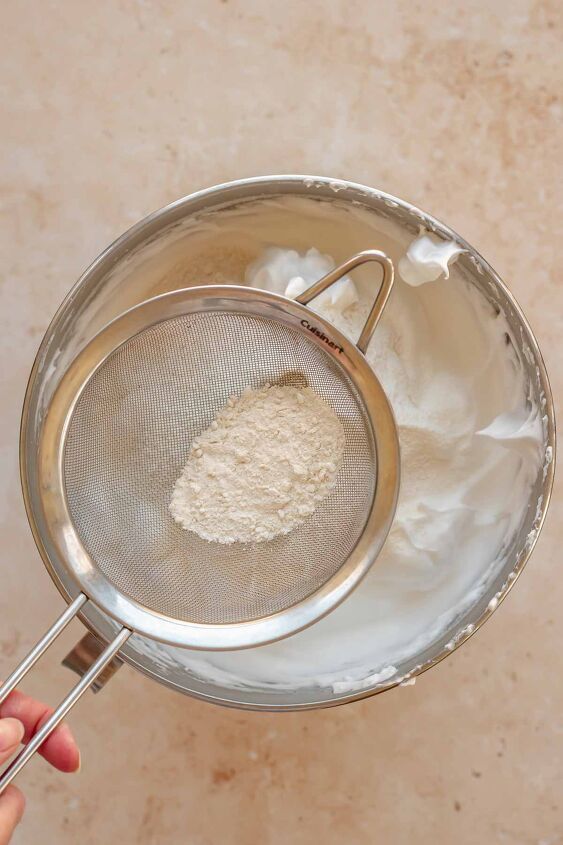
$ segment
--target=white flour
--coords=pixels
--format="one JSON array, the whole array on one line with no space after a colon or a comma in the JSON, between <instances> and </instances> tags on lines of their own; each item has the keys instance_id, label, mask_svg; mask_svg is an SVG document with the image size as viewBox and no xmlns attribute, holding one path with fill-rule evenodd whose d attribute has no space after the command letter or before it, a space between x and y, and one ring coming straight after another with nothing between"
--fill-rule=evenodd
<instances>
[{"instance_id":1,"label":"white flour","mask_svg":"<svg viewBox=\"0 0 563 845\"><path fill-rule=\"evenodd\" d=\"M334 486L343 455L344 433L340 421L329 405L310 389L266 385L258 390L246 389L240 398L231 397L209 428L193 441L188 461L174 488L170 508L175 521L204 539L225 544L265 541L289 532L311 515Z\"/></svg>"}]
</instances>

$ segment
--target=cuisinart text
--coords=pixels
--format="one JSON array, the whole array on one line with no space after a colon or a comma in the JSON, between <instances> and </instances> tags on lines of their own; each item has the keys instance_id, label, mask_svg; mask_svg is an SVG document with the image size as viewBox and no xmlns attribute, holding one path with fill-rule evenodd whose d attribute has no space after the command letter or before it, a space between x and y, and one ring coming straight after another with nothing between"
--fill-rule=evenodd
<instances>
[{"instance_id":1,"label":"cuisinart text","mask_svg":"<svg viewBox=\"0 0 563 845\"><path fill-rule=\"evenodd\" d=\"M322 340L327 343L329 347L336 350L341 354L344 352L343 348L335 343L329 338L320 330L316 327L312 325L305 319L301 320L301 325L306 328Z\"/></svg>"}]
</instances>

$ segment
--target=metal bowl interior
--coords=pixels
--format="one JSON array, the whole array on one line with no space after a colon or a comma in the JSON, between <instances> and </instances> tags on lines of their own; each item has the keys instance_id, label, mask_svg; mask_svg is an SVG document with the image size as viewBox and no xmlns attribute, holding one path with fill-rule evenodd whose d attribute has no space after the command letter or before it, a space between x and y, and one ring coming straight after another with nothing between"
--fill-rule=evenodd
<instances>
[{"instance_id":1,"label":"metal bowl interior","mask_svg":"<svg viewBox=\"0 0 563 845\"><path fill-rule=\"evenodd\" d=\"M526 371L531 399L543 409L545 461L535 480L526 517L508 549L505 565L491 577L481 595L426 648L397 666L398 672L393 681L380 683L354 693L335 693L332 689L313 686L294 690L243 687L211 682L194 676L177 660L173 647L156 662L141 639L133 636L122 652L123 658L145 674L176 689L220 704L255 709L293 710L341 704L385 690L407 676L429 669L459 646L487 619L507 593L528 559L544 520L553 482L555 439L555 427L551 391L537 342L517 303L491 267L471 246L446 226L408 203L368 187L331 179L303 176L281 176L250 179L223 185L185 197L141 221L106 250L83 275L59 309L44 338L31 373L23 411L21 435L21 467L24 496L30 523L41 555L61 593L68 599L79 591L75 580L64 568L54 546L49 542L40 501L36 461L36 446L40 438L46 408L67 366L98 330L121 311L147 297L146 289L139 285L139 271L151 267L189 231L190 222L203 215L266 198L293 196L308 202L322 202L366 209L374 218L374 228L390 226L404 235L406 244L423 226L443 239L454 239L466 249L457 262L463 277L478 288L495 309L501 310L510 324L517 355ZM101 611L88 602L82 615L83 621L95 633L108 640L118 627Z\"/></svg>"}]
</instances>

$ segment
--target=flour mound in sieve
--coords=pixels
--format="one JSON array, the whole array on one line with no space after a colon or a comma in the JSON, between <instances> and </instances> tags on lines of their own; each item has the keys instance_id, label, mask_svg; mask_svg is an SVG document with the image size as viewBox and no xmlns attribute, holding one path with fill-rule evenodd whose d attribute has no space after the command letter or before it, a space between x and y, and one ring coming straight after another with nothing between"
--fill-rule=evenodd
<instances>
[{"instance_id":1,"label":"flour mound in sieve","mask_svg":"<svg viewBox=\"0 0 563 845\"><path fill-rule=\"evenodd\" d=\"M344 450L344 431L340 421L330 406L311 389L267 384L256 390L247 387L240 397L231 397L207 430L194 439L187 462L174 487L170 508L172 516L185 529L194 532L203 539L225 544L267 541L289 532L310 517L335 485Z\"/></svg>"}]
</instances>

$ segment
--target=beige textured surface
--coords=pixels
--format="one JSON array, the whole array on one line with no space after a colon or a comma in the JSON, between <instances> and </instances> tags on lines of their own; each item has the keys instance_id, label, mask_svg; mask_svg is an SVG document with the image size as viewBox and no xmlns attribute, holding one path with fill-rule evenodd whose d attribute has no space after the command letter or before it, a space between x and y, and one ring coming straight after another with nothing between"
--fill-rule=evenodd
<instances>
[{"instance_id":1,"label":"beige textured surface","mask_svg":"<svg viewBox=\"0 0 563 845\"><path fill-rule=\"evenodd\" d=\"M563 60L563 10L558 0L349 2L237 0L50 2L3 3L2 32L2 323L0 674L5 673L62 606L40 563L27 527L20 497L17 464L18 419L28 370L49 318L77 275L107 243L142 215L180 195L226 179L271 172L312 172L355 179L402 196L448 222L478 248L510 284L530 319L544 351L557 401L563 392L559 231L563 214L561 177ZM495 617L466 646L412 686L336 711L274 716L222 711L179 696L124 668L98 698L88 696L71 719L83 747L83 773L64 777L37 760L19 779L30 800L26 818L15 839L17 845L93 843L223 845L304 845L441 844L556 845L563 843L563 683L561 673L561 483L529 569ZM54 702L71 678L56 662L81 631L78 623L25 686Z\"/></svg>"}]
</instances>

